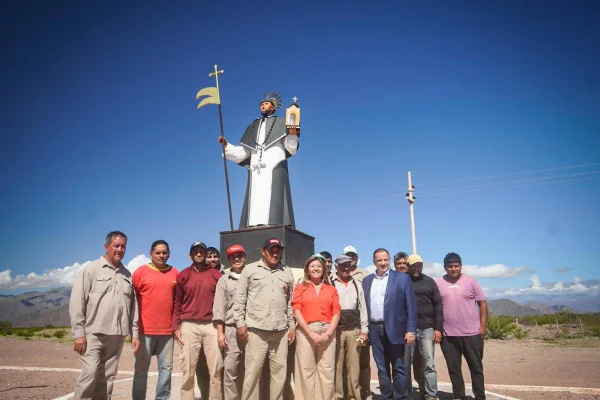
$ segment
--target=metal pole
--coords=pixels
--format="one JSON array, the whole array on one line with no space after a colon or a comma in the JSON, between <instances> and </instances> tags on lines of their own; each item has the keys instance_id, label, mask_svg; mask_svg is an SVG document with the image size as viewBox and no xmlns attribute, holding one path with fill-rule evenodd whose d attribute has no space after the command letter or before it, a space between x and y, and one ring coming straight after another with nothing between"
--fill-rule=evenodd
<instances>
[{"instance_id":1,"label":"metal pole","mask_svg":"<svg viewBox=\"0 0 600 400\"><path fill-rule=\"evenodd\" d=\"M233 225L233 221L231 203L229 182L228 178L228 174L227 161L225 155L225 146L222 142L222 152L225 176L226 186L228 205L229 216L230 222L230 230L234 231ZM214 65L215 72L208 75L210 76L214 75L216 79L216 83L217 93L219 97L218 100L218 106L220 126L220 137L223 138L224 136L224 130L222 114L222 108L220 98L220 91L218 78L218 74L224 71L218 71L217 65Z\"/></svg>"},{"instance_id":2,"label":"metal pole","mask_svg":"<svg viewBox=\"0 0 600 400\"><path fill-rule=\"evenodd\" d=\"M230 228L232 231L234 230L233 225L232 209L231 205L230 190L228 176L227 161L225 155L225 144L221 143L222 145L224 169L225 175L228 206L230 224ZM225 137L224 136L224 131L222 115L222 108L220 102L218 105L220 124L221 134L221 138Z\"/></svg>"},{"instance_id":3,"label":"metal pole","mask_svg":"<svg viewBox=\"0 0 600 400\"><path fill-rule=\"evenodd\" d=\"M414 203L416 198L413 196L414 188L412 184L411 177L411 172L409 169L408 174L408 186L407 199L409 203L410 221L411 228L412 246L412 253L417 255L416 236L415 230L414 207Z\"/></svg>"}]
</instances>

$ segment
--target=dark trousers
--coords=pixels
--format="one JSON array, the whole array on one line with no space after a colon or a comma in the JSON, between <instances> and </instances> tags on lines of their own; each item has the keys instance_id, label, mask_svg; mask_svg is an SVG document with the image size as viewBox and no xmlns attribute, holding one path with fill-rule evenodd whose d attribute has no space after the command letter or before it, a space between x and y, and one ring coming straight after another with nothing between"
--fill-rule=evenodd
<instances>
[{"instance_id":1,"label":"dark trousers","mask_svg":"<svg viewBox=\"0 0 600 400\"><path fill-rule=\"evenodd\" d=\"M479 335L461 337L443 336L441 344L441 348L444 355L452 384L454 397L461 399L465 397L465 384L461 370L462 356L466 359L471 374L472 388L476 400L486 400L484 385L483 362L482 364L484 345L483 338Z\"/></svg>"},{"instance_id":2,"label":"dark trousers","mask_svg":"<svg viewBox=\"0 0 600 400\"><path fill-rule=\"evenodd\" d=\"M372 348L373 356L377 365L380 388L382 399L387 400L404 400L408 399L406 388L408 383L405 369L402 361L404 354L405 344L395 344L391 343L387 335L383 324L371 324L369 327L369 338Z\"/></svg>"}]
</instances>

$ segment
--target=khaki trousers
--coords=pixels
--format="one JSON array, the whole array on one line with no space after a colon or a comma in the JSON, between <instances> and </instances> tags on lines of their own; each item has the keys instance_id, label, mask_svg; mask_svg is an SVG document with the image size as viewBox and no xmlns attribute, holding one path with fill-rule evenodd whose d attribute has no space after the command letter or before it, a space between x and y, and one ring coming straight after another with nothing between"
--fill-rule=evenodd
<instances>
[{"instance_id":1,"label":"khaki trousers","mask_svg":"<svg viewBox=\"0 0 600 400\"><path fill-rule=\"evenodd\" d=\"M360 372L360 356L362 347L358 344L357 340L360 335L360 328L346 330L339 328L336 331L337 336L336 353L336 376L335 387L336 399L361 400L360 386L359 382Z\"/></svg>"},{"instance_id":2,"label":"khaki trousers","mask_svg":"<svg viewBox=\"0 0 600 400\"><path fill-rule=\"evenodd\" d=\"M182 351L183 359L181 362L181 367L183 371L183 383L181 389L181 396L182 400L194 400L194 379L200 352L203 350L206 357L209 371L210 381L210 400L222 400L222 394L221 385L222 381L221 376L223 368L223 363L221 353L218 347L217 336L217 331L211 322L198 322L184 321L181 325L181 334L184 345Z\"/></svg>"},{"instance_id":3,"label":"khaki trousers","mask_svg":"<svg viewBox=\"0 0 600 400\"><path fill-rule=\"evenodd\" d=\"M223 380L224 396L224 400L238 400L242 391L244 374L244 363L240 362L242 359L242 351L243 345L237 341L237 328L234 326L225 326L225 336L227 343L227 348L224 352L224 376Z\"/></svg>"},{"instance_id":4,"label":"khaki trousers","mask_svg":"<svg viewBox=\"0 0 600 400\"><path fill-rule=\"evenodd\" d=\"M269 358L270 376L269 392L271 400L281 400L283 397L283 393L286 377L288 345L288 331L266 331L253 328L249 328L248 341L245 352L245 370L244 385L242 395L242 400L257 400L260 398L259 383L262 373L265 358Z\"/></svg>"},{"instance_id":5,"label":"khaki trousers","mask_svg":"<svg viewBox=\"0 0 600 400\"><path fill-rule=\"evenodd\" d=\"M122 352L125 336L116 335L86 334L87 345L85 354L81 358L82 366L82 370L77 380L73 398L77 400L86 400L90 399L99 400L111 399L114 378L117 374L119 358Z\"/></svg>"},{"instance_id":6,"label":"khaki trousers","mask_svg":"<svg viewBox=\"0 0 600 400\"><path fill-rule=\"evenodd\" d=\"M295 367L294 374L295 396L295 400L329 400L334 399L335 387L335 359L336 339L333 334L326 342L317 345L304 333L299 329L297 332L297 341ZM314 332L318 334L324 334L329 327L329 323L316 322L309 324L309 328Z\"/></svg>"}]
</instances>

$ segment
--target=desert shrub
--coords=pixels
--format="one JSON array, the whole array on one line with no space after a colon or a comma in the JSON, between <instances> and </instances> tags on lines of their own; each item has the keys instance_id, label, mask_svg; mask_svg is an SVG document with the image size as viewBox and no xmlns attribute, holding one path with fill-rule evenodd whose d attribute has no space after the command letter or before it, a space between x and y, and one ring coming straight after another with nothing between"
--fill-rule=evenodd
<instances>
[{"instance_id":1,"label":"desert shrub","mask_svg":"<svg viewBox=\"0 0 600 400\"><path fill-rule=\"evenodd\" d=\"M600 337L600 326L588 326L586 330L586 334L590 336Z\"/></svg>"},{"instance_id":2,"label":"desert shrub","mask_svg":"<svg viewBox=\"0 0 600 400\"><path fill-rule=\"evenodd\" d=\"M519 339L519 340L523 339L528 336L528 332L527 330L522 328L519 326L515 325L515 327L512 333L512 335L515 339Z\"/></svg>"},{"instance_id":3,"label":"desert shrub","mask_svg":"<svg viewBox=\"0 0 600 400\"><path fill-rule=\"evenodd\" d=\"M512 317L494 316L490 316L487 323L487 329L486 338L491 339L507 339L509 333L511 333L515 328Z\"/></svg>"},{"instance_id":4,"label":"desert shrub","mask_svg":"<svg viewBox=\"0 0 600 400\"><path fill-rule=\"evenodd\" d=\"M53 333L53 336L59 339L63 338L67 333L65 330L58 330Z\"/></svg>"},{"instance_id":5,"label":"desert shrub","mask_svg":"<svg viewBox=\"0 0 600 400\"><path fill-rule=\"evenodd\" d=\"M48 333L44 333L41 335L45 338L51 338L52 336L52 335Z\"/></svg>"},{"instance_id":6,"label":"desert shrub","mask_svg":"<svg viewBox=\"0 0 600 400\"><path fill-rule=\"evenodd\" d=\"M4 334L3 333L8 331L12 331L12 327L13 327L12 323L8 321L4 321L0 320L0 334Z\"/></svg>"}]
</instances>

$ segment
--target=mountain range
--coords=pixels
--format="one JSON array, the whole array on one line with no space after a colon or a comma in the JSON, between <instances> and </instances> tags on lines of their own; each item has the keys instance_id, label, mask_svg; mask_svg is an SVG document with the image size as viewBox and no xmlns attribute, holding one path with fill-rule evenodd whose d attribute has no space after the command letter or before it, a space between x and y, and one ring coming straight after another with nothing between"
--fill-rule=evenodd
<instances>
[{"instance_id":1,"label":"mountain range","mask_svg":"<svg viewBox=\"0 0 600 400\"><path fill-rule=\"evenodd\" d=\"M58 288L42 292L29 292L18 295L0 295L0 320L9 321L15 326L43 326L47 325L60 326L70 326L69 308L70 288ZM562 305L551 305L533 301L521 305L515 301L507 299L488 300L488 308L490 315L502 315L519 317L535 315L548 314L565 311L576 313L585 313L587 312Z\"/></svg>"}]
</instances>

